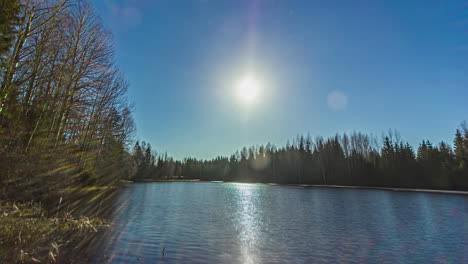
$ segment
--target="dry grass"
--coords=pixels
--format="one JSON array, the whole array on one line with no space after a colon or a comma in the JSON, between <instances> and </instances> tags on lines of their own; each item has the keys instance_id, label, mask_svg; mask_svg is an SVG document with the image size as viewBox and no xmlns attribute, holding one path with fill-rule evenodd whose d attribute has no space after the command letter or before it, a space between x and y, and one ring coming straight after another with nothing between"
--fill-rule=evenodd
<instances>
[{"instance_id":1,"label":"dry grass","mask_svg":"<svg viewBox=\"0 0 468 264\"><path fill-rule=\"evenodd\" d=\"M99 228L105 226L105 222L99 218L91 219L83 216L75 219L70 213L58 214L54 216L48 216L45 210L38 203L24 203L0 202L0 263L55 263L62 252L62 248L72 247L74 242L79 241L88 234L97 232Z\"/></svg>"}]
</instances>

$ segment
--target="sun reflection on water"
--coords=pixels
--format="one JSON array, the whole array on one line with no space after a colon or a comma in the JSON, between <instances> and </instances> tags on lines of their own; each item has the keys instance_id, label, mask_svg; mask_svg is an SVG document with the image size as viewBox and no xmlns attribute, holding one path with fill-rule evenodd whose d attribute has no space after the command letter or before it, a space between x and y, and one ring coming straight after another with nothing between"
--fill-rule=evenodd
<instances>
[{"instance_id":1,"label":"sun reflection on water","mask_svg":"<svg viewBox=\"0 0 468 264\"><path fill-rule=\"evenodd\" d=\"M236 183L232 184L235 189L237 201L237 212L234 219L233 219L236 230L238 232L240 244L241 263L258 263L259 261L257 252L258 248L258 240L260 225L258 213L260 208L258 208L259 199L258 194L258 187L254 184Z\"/></svg>"}]
</instances>

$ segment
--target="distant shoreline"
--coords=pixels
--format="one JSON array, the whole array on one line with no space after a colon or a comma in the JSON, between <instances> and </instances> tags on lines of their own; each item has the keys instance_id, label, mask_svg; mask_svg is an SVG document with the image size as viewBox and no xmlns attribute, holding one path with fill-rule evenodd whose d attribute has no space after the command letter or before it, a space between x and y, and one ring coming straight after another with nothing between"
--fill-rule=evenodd
<instances>
[{"instance_id":1,"label":"distant shoreline","mask_svg":"<svg viewBox=\"0 0 468 264\"><path fill-rule=\"evenodd\" d=\"M133 181L124 181L127 183L139 183L162 182L194 182L217 183L241 183L258 184L262 184L276 186L282 186L296 188L329 188L352 189L359 189L380 190L398 192L420 192L438 194L449 194L464 195L468 195L468 191L441 190L424 189L406 188L379 187L363 186L355 186L333 185L321 185L299 184L289 184L267 183L262 183L240 182L235 182L213 181L202 181L199 179L180 179L162 180L144 179Z\"/></svg>"},{"instance_id":2,"label":"distant shoreline","mask_svg":"<svg viewBox=\"0 0 468 264\"><path fill-rule=\"evenodd\" d=\"M441 190L423 189L405 188L401 188L383 187L379 187L357 186L353 186L331 185L294 185L292 186L297 186L305 188L312 187L310 188L319 187L333 188L352 189L361 189L380 190L398 192L421 192L439 194L451 194L464 195L468 195L468 191L463 191Z\"/></svg>"},{"instance_id":3,"label":"distant shoreline","mask_svg":"<svg viewBox=\"0 0 468 264\"><path fill-rule=\"evenodd\" d=\"M211 182L209 181L201 181L198 179L172 179L164 180L146 179L142 179L138 180L135 180L132 182L136 183L153 182Z\"/></svg>"}]
</instances>

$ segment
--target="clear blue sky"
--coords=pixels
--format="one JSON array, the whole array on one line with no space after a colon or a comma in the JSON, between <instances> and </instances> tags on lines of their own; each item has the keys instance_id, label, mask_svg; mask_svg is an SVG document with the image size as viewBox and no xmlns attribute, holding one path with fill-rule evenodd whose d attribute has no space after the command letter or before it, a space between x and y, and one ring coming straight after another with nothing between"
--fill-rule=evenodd
<instances>
[{"instance_id":1,"label":"clear blue sky","mask_svg":"<svg viewBox=\"0 0 468 264\"><path fill-rule=\"evenodd\" d=\"M271 142L281 146L299 133L328 136L338 132L363 131L379 135L391 128L399 131L403 138L415 146L423 139L452 142L454 132L460 122L468 118L468 5L466 1L423 0L419 1L369 1L259 0L101 0L93 2L107 26L114 34L117 62L129 81L129 98L136 106L137 138L151 143L157 151L166 151L176 158L191 156L206 158L230 154L244 146ZM259 79L262 85L258 103L246 106L235 95L235 85L247 73Z\"/></svg>"}]
</instances>

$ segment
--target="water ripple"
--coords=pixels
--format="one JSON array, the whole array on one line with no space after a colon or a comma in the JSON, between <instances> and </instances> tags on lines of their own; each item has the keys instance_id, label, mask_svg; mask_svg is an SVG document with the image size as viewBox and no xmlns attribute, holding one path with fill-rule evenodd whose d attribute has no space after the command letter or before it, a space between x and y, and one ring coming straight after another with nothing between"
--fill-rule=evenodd
<instances>
[{"instance_id":1,"label":"water ripple","mask_svg":"<svg viewBox=\"0 0 468 264\"><path fill-rule=\"evenodd\" d=\"M96 263L338 263L468 263L468 198L464 196L417 193L392 192L377 190L329 189L324 188L304 189L258 184L212 183L147 183L131 185L121 196L122 209L118 213L113 227L104 238Z\"/></svg>"}]
</instances>

